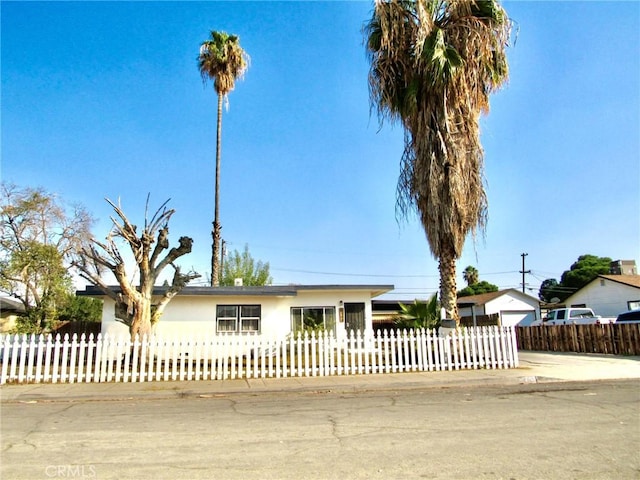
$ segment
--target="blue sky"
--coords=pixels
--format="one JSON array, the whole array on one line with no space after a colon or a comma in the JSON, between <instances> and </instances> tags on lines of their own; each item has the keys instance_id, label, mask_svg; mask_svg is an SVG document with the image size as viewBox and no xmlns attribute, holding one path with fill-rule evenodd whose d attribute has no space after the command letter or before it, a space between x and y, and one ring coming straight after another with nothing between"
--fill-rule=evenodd
<instances>
[{"instance_id":1,"label":"blue sky","mask_svg":"<svg viewBox=\"0 0 640 480\"><path fill-rule=\"evenodd\" d=\"M223 116L221 204L222 235L231 250L248 246L254 258L269 262L275 284L379 283L396 285L396 298L426 297L438 289L438 270L416 218L398 224L395 215L395 191L403 140L401 127L379 123L369 110L367 82L368 67L361 28L371 11L372 2L1 2L1 87L2 179L25 186L40 186L70 202L82 202L98 219L94 234L104 238L110 226L110 210L103 198L119 199L132 222L142 222L147 192L154 207L169 199L176 212L170 225L172 240L186 234L194 239L194 251L180 263L205 274L209 271L215 150L216 97L210 83L203 87L196 61L199 46L212 29L236 33L251 58L250 69L229 97L229 107ZM482 139L485 150L489 221L485 236L467 242L458 270L473 264L482 278L503 288L520 288L521 253L526 252L528 292L536 296L541 280L558 277L583 253L640 261L640 2L525 2L504 3L518 30L509 53L510 83L493 97L491 114L482 120Z\"/></svg>"}]
</instances>

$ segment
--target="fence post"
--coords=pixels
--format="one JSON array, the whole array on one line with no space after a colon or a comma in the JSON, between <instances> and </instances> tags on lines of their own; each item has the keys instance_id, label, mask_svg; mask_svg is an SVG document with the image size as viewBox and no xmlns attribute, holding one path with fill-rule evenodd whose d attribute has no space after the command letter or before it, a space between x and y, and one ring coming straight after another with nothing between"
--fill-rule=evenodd
<instances>
[{"instance_id":1,"label":"fence post","mask_svg":"<svg viewBox=\"0 0 640 480\"><path fill-rule=\"evenodd\" d=\"M355 333L355 345L357 365L357 373L362 375L363 371L363 334L358 328Z\"/></svg>"},{"instance_id":2,"label":"fence post","mask_svg":"<svg viewBox=\"0 0 640 480\"><path fill-rule=\"evenodd\" d=\"M312 331L310 336L311 350L311 376L316 376L317 358L316 342L316 338L315 331Z\"/></svg>"},{"instance_id":3,"label":"fence post","mask_svg":"<svg viewBox=\"0 0 640 480\"><path fill-rule=\"evenodd\" d=\"M78 356L78 360L76 376L77 382L80 383L83 381L84 377L87 344L86 346L86 333L81 333L80 338Z\"/></svg>"},{"instance_id":4,"label":"fence post","mask_svg":"<svg viewBox=\"0 0 640 480\"><path fill-rule=\"evenodd\" d=\"M297 376L302 377L304 372L302 366L303 355L302 342L302 332L298 331L296 335L295 344L295 356L297 360L297 367L296 372Z\"/></svg>"},{"instance_id":5,"label":"fence post","mask_svg":"<svg viewBox=\"0 0 640 480\"><path fill-rule=\"evenodd\" d=\"M516 327L510 327L510 337L509 337L511 357L511 366L516 368L519 367L519 355L518 351L517 338L516 336L517 332Z\"/></svg>"},{"instance_id":6,"label":"fence post","mask_svg":"<svg viewBox=\"0 0 640 480\"><path fill-rule=\"evenodd\" d=\"M62 345L62 356L60 368L60 382L65 383L67 379L67 368L69 348L69 334L65 333L63 338Z\"/></svg>"},{"instance_id":7,"label":"fence post","mask_svg":"<svg viewBox=\"0 0 640 480\"><path fill-rule=\"evenodd\" d=\"M93 333L90 333L88 341L87 364L85 370L85 382L88 383L96 380L93 376L93 365L95 361L94 354L94 349L96 346Z\"/></svg>"},{"instance_id":8,"label":"fence post","mask_svg":"<svg viewBox=\"0 0 640 480\"><path fill-rule=\"evenodd\" d=\"M148 337L148 348L146 356L147 372L147 382L153 381L154 377L155 360L157 349L157 338L155 334Z\"/></svg>"},{"instance_id":9,"label":"fence post","mask_svg":"<svg viewBox=\"0 0 640 480\"><path fill-rule=\"evenodd\" d=\"M190 356L191 352L190 337L187 333L181 337L180 342L180 380L182 381L186 379L189 380L189 375L191 360Z\"/></svg>"},{"instance_id":10,"label":"fence post","mask_svg":"<svg viewBox=\"0 0 640 480\"><path fill-rule=\"evenodd\" d=\"M170 377L170 373L173 359L173 342L166 337L162 339L162 355L159 357L162 361L161 365L162 369L162 377L164 381L168 381Z\"/></svg>"},{"instance_id":11,"label":"fence post","mask_svg":"<svg viewBox=\"0 0 640 480\"><path fill-rule=\"evenodd\" d=\"M43 359L45 348L44 335L39 333L38 338L37 351L36 367L35 380L38 384L42 379L42 369Z\"/></svg>"},{"instance_id":12,"label":"fence post","mask_svg":"<svg viewBox=\"0 0 640 480\"><path fill-rule=\"evenodd\" d=\"M386 330L384 330L384 334L379 328L376 335L374 339L374 358L377 354L377 360L375 369L375 373L382 373L384 365L383 360L383 347L384 349L383 335L386 334Z\"/></svg>"},{"instance_id":13,"label":"fence post","mask_svg":"<svg viewBox=\"0 0 640 480\"><path fill-rule=\"evenodd\" d=\"M147 373L146 370L147 366L148 350L149 335L146 333L142 335L141 342L140 350L139 367L139 372L138 376L139 382L145 382Z\"/></svg>"},{"instance_id":14,"label":"fence post","mask_svg":"<svg viewBox=\"0 0 640 480\"><path fill-rule=\"evenodd\" d=\"M96 361L95 376L96 382L104 382L104 379L106 364L107 363L105 358L107 351L107 343L109 339L109 334L106 334L103 336L98 335L98 346L96 350Z\"/></svg>"},{"instance_id":15,"label":"fence post","mask_svg":"<svg viewBox=\"0 0 640 480\"><path fill-rule=\"evenodd\" d=\"M425 371L427 363L426 360L425 350L426 345L425 340L425 329L426 328L422 327L417 330L416 340L417 344L418 371Z\"/></svg>"},{"instance_id":16,"label":"fence post","mask_svg":"<svg viewBox=\"0 0 640 480\"><path fill-rule=\"evenodd\" d=\"M7 382L7 373L8 365L10 358L9 352L10 348L9 335L0 335L0 361L1 365L0 376L0 384L3 385Z\"/></svg>"},{"instance_id":17,"label":"fence post","mask_svg":"<svg viewBox=\"0 0 640 480\"><path fill-rule=\"evenodd\" d=\"M120 362L118 354L120 340L115 336L110 336L104 338L106 344L103 348L103 354L106 354L105 364L106 366L106 381L111 382L114 376L114 369L118 367Z\"/></svg>"},{"instance_id":18,"label":"fence post","mask_svg":"<svg viewBox=\"0 0 640 480\"><path fill-rule=\"evenodd\" d=\"M141 342L139 334L136 334L133 343L132 355L131 376L131 382L140 382L138 374L139 370L139 353L141 345Z\"/></svg>"},{"instance_id":19,"label":"fence post","mask_svg":"<svg viewBox=\"0 0 640 480\"><path fill-rule=\"evenodd\" d=\"M349 345L350 341L349 336L349 332L345 332L341 339L342 349L343 367L343 371L344 375L350 374L349 351Z\"/></svg>"},{"instance_id":20,"label":"fence post","mask_svg":"<svg viewBox=\"0 0 640 480\"><path fill-rule=\"evenodd\" d=\"M394 330L391 330L389 336L390 371L393 373L397 373L397 358L398 350L396 342L396 333L399 337L400 333L399 329L394 332Z\"/></svg>"},{"instance_id":21,"label":"fence post","mask_svg":"<svg viewBox=\"0 0 640 480\"><path fill-rule=\"evenodd\" d=\"M470 327L464 327L463 331L463 335L461 338L461 340L465 354L464 357L465 361L464 368L467 369L472 369L471 355L470 350Z\"/></svg>"},{"instance_id":22,"label":"fence post","mask_svg":"<svg viewBox=\"0 0 640 480\"><path fill-rule=\"evenodd\" d=\"M34 359L36 351L35 338L37 334L30 334L29 337L29 353L27 361L27 367L26 380L28 381L33 380L33 373Z\"/></svg>"},{"instance_id":23,"label":"fence post","mask_svg":"<svg viewBox=\"0 0 640 480\"><path fill-rule=\"evenodd\" d=\"M52 376L52 383L57 383L59 379L60 353L62 346L60 339L61 339L60 334L56 334L54 344L54 360ZM22 361L22 356L21 359Z\"/></svg>"},{"instance_id":24,"label":"fence post","mask_svg":"<svg viewBox=\"0 0 640 480\"><path fill-rule=\"evenodd\" d=\"M454 370L460 370L460 361L458 347L458 338L459 336L458 327L451 332L450 338L450 342L451 346L450 348L452 361L452 366Z\"/></svg>"},{"instance_id":25,"label":"fence post","mask_svg":"<svg viewBox=\"0 0 640 480\"><path fill-rule=\"evenodd\" d=\"M374 333L372 330L365 330L365 374L375 373L375 354L376 356L375 347L375 342L373 337Z\"/></svg>"},{"instance_id":26,"label":"fence post","mask_svg":"<svg viewBox=\"0 0 640 480\"><path fill-rule=\"evenodd\" d=\"M71 338L71 355L69 363L69 383L74 383L75 378L77 369L76 370L76 365L78 353L78 342L77 333L74 333Z\"/></svg>"},{"instance_id":27,"label":"fence post","mask_svg":"<svg viewBox=\"0 0 640 480\"><path fill-rule=\"evenodd\" d=\"M321 376L328 376L329 365L328 352L328 342L327 331L325 330L321 332L321 343L322 345L320 359L321 366L320 371Z\"/></svg>"}]
</instances>

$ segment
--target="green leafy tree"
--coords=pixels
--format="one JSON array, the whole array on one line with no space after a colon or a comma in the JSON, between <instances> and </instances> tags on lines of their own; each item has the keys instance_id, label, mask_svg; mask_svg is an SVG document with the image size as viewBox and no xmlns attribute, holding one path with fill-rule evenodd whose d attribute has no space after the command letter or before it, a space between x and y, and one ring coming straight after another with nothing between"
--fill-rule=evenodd
<instances>
[{"instance_id":1,"label":"green leafy tree","mask_svg":"<svg viewBox=\"0 0 640 480\"><path fill-rule=\"evenodd\" d=\"M73 295L68 295L59 313L58 319L62 321L81 322L101 322L102 316L103 302L98 299L87 297L81 297Z\"/></svg>"},{"instance_id":2,"label":"green leafy tree","mask_svg":"<svg viewBox=\"0 0 640 480\"><path fill-rule=\"evenodd\" d=\"M540 287L538 296L540 300L548 303L552 303L554 299L559 299L564 296L564 294L561 287L556 279L552 278L551 279L547 279L542 282Z\"/></svg>"},{"instance_id":3,"label":"green leafy tree","mask_svg":"<svg viewBox=\"0 0 640 480\"><path fill-rule=\"evenodd\" d=\"M459 322L456 300L456 261L461 255L466 238L485 226L487 215L487 200L484 188L483 170L484 156L479 133L479 116L489 111L489 96L508 79L506 48L510 37L511 23L505 11L497 1L447 0L376 0L371 18L365 28L367 49L370 61L369 83L371 104L377 111L379 120L399 121L404 127L405 139L397 190L397 213L404 218L416 210L425 231L431 252L439 261L440 283L440 301L449 317Z\"/></svg>"},{"instance_id":4,"label":"green leafy tree","mask_svg":"<svg viewBox=\"0 0 640 480\"><path fill-rule=\"evenodd\" d=\"M607 257L600 257L590 254L580 255L571 266L569 270L565 270L562 275L559 283L554 279L547 279L542 282L539 292L539 298L544 301L549 302L556 298L561 302L580 289L595 279L599 275L608 274L610 271L611 258Z\"/></svg>"},{"instance_id":5,"label":"green leafy tree","mask_svg":"<svg viewBox=\"0 0 640 480\"><path fill-rule=\"evenodd\" d=\"M469 296L482 294L487 293L496 292L500 289L497 286L486 281L480 281L468 286L457 293L458 298Z\"/></svg>"},{"instance_id":6,"label":"green leafy tree","mask_svg":"<svg viewBox=\"0 0 640 480\"><path fill-rule=\"evenodd\" d=\"M268 262L256 261L251 255L249 251L248 245L245 245L243 252L236 250L225 258L222 278L220 284L223 286L234 286L236 278L241 278L244 286L262 286L271 284L273 280L270 275L270 268Z\"/></svg>"},{"instance_id":7,"label":"green leafy tree","mask_svg":"<svg viewBox=\"0 0 640 480\"><path fill-rule=\"evenodd\" d=\"M222 109L223 101L234 88L236 80L244 75L249 63L249 57L240 45L238 36L216 31L210 31L210 38L201 44L198 59L198 67L203 81L212 80L217 96L217 131L215 181L215 208L212 234L213 242L212 246L211 285L218 286L220 281L219 262L220 256L221 226L219 216L219 205L221 150Z\"/></svg>"},{"instance_id":8,"label":"green leafy tree","mask_svg":"<svg viewBox=\"0 0 640 480\"><path fill-rule=\"evenodd\" d=\"M397 327L401 329L417 329L421 328L430 329L439 328L440 324L440 316L439 307L437 299L437 295L432 295L427 303L416 300L411 304L399 304L402 313L395 321Z\"/></svg>"},{"instance_id":9,"label":"green leafy tree","mask_svg":"<svg viewBox=\"0 0 640 480\"><path fill-rule=\"evenodd\" d=\"M19 326L20 331L41 332L47 330L58 315L72 289L72 284L68 269L74 254L83 240L90 238L90 230L93 220L84 208L78 205L68 206L54 195L43 190L6 183L0 186L1 231L0 236L0 289L21 301L26 313Z\"/></svg>"},{"instance_id":10,"label":"green leafy tree","mask_svg":"<svg viewBox=\"0 0 640 480\"><path fill-rule=\"evenodd\" d=\"M572 264L570 268L562 274L560 284L566 288L575 291L581 288L593 280L599 275L604 274L608 274L610 270L611 258L607 257L599 257L594 255L586 254L578 257L577 261Z\"/></svg>"}]
</instances>

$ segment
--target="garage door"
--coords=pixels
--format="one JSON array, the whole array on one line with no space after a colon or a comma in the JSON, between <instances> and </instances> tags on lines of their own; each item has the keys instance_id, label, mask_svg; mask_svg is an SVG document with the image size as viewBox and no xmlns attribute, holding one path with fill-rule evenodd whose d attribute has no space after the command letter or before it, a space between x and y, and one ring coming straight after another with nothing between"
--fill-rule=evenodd
<instances>
[{"instance_id":1,"label":"garage door","mask_svg":"<svg viewBox=\"0 0 640 480\"><path fill-rule=\"evenodd\" d=\"M500 313L501 321L501 325L506 326L527 326L531 324L536 318L534 309L533 311L503 311Z\"/></svg>"}]
</instances>

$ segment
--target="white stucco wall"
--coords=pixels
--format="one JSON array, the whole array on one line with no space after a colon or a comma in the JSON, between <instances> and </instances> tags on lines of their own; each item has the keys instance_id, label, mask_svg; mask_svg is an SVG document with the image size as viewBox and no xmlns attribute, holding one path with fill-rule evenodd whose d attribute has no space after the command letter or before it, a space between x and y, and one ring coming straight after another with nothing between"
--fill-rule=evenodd
<instances>
[{"instance_id":1,"label":"white stucco wall","mask_svg":"<svg viewBox=\"0 0 640 480\"><path fill-rule=\"evenodd\" d=\"M334 307L336 312L336 326L338 334L345 334L344 323L340 321L339 309L343 303L365 303L365 329L372 329L372 311L370 293L366 291L358 291L338 290L334 291L314 290L298 291L298 296L236 296L178 295L168 304L161 319L155 327L155 333L162 335L205 335L212 337L216 335L216 305L261 305L261 335L279 338L291 333L291 307ZM117 321L114 314L114 301L105 298L103 309L102 334L128 335L128 327Z\"/></svg>"},{"instance_id":2,"label":"white stucco wall","mask_svg":"<svg viewBox=\"0 0 640 480\"><path fill-rule=\"evenodd\" d=\"M540 317L539 303L535 298L524 295L520 295L516 292L508 292L500 296L481 305L475 305L472 307L465 307L460 309L460 315L464 317L477 316L499 314L502 326L527 325Z\"/></svg>"},{"instance_id":3,"label":"white stucco wall","mask_svg":"<svg viewBox=\"0 0 640 480\"><path fill-rule=\"evenodd\" d=\"M522 298L510 295L504 295L486 303L485 310L487 315L494 314L500 314L501 324L504 326L514 326L522 322L530 323L540 317L538 302L533 299L529 300L528 298L523 296ZM522 316L517 313L522 311Z\"/></svg>"},{"instance_id":4,"label":"white stucco wall","mask_svg":"<svg viewBox=\"0 0 640 480\"><path fill-rule=\"evenodd\" d=\"M571 296L564 302L567 307L575 305L585 305L593 310L598 315L609 317L615 317L620 313L628 310L628 302L640 300L640 289L602 278L597 278L587 285Z\"/></svg>"}]
</instances>

